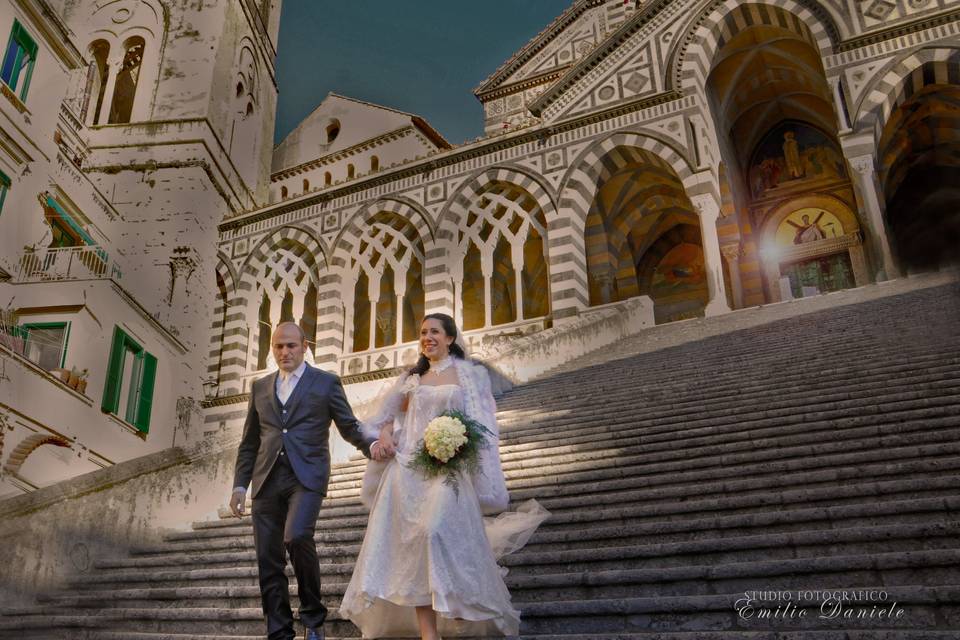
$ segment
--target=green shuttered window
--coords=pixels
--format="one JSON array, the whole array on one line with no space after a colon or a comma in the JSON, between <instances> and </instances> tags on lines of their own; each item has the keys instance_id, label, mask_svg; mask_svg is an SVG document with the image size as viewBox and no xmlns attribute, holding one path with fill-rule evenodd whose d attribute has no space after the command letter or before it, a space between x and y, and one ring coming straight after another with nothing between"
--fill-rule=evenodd
<instances>
[{"instance_id":1,"label":"green shuttered window","mask_svg":"<svg viewBox=\"0 0 960 640\"><path fill-rule=\"evenodd\" d=\"M107 413L111 413L134 425L143 434L148 433L152 407L157 368L157 358L146 351L130 336L119 327L115 327L108 363L107 374L102 404L102 410Z\"/></svg>"},{"instance_id":2,"label":"green shuttered window","mask_svg":"<svg viewBox=\"0 0 960 640\"><path fill-rule=\"evenodd\" d=\"M5 200L7 193L12 184L10 178L2 171L0 171L0 213L2 213L3 208L3 204Z\"/></svg>"},{"instance_id":3,"label":"green shuttered window","mask_svg":"<svg viewBox=\"0 0 960 640\"><path fill-rule=\"evenodd\" d=\"M20 22L15 19L0 70L0 79L15 91L20 87L19 98L25 101L37 55L38 48L34 40Z\"/></svg>"}]
</instances>

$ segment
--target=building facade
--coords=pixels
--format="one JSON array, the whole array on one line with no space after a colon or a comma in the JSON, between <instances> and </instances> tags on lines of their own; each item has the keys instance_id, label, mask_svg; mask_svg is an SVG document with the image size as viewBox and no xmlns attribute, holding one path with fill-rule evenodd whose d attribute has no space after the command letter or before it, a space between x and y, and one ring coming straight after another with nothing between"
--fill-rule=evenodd
<instances>
[{"instance_id":1,"label":"building facade","mask_svg":"<svg viewBox=\"0 0 960 640\"><path fill-rule=\"evenodd\" d=\"M150 0L7 0L0 7L0 37L6 37L0 87L0 199L0 312L0 495L13 495L99 468L184 443L199 418L205 372L219 222L266 202L277 90L274 71L280 0L192 3L188 5Z\"/></svg>"},{"instance_id":2,"label":"building facade","mask_svg":"<svg viewBox=\"0 0 960 640\"><path fill-rule=\"evenodd\" d=\"M764 2L578 0L476 89L486 116L484 137L452 149L422 141L391 162L370 163L401 135L398 123L355 133L346 99L332 95L274 154L270 204L220 224L217 315L210 372L217 377L222 412L207 417L222 424L238 417L224 406L241 398L268 366L268 328L281 319L299 321L309 335L314 362L353 381L389 375L416 358L414 323L426 311L454 314L475 349L504 337L527 334L635 296L651 296L658 322L669 322L861 285L948 260L956 237L957 192L953 190L958 123L949 106L957 89L960 3L944 1L775 0ZM349 147L328 148L330 132L352 137Z\"/></svg>"},{"instance_id":3,"label":"building facade","mask_svg":"<svg viewBox=\"0 0 960 640\"><path fill-rule=\"evenodd\" d=\"M660 324L872 283L952 260L958 244L958 122L955 106L960 84L960 2L953 0L645 0L578 0L475 89L486 116L483 137L454 147L418 116L332 94L274 150L270 148L277 91L273 71L280 3L239 0L182 5L156 0L93 2L11 0L6 6L13 69L34 71L17 77L3 67L0 241L4 244L6 331L3 408L5 485L29 490L29 466L64 450L94 466L198 439L237 436L252 381L270 371L269 331L279 320L297 321L308 335L311 362L355 382L387 378L416 359L416 322L426 311L452 313L475 352L647 296ZM55 380L49 369L88 369L85 399ZM138 427L143 384L155 367L148 433Z\"/></svg>"}]
</instances>

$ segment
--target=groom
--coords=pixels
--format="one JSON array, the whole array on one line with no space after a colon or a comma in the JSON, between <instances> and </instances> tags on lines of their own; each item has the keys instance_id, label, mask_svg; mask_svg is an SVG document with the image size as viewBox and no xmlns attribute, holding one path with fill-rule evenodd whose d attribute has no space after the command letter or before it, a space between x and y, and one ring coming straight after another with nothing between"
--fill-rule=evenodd
<instances>
[{"instance_id":1,"label":"groom","mask_svg":"<svg viewBox=\"0 0 960 640\"><path fill-rule=\"evenodd\" d=\"M242 438L237 455L234 486L229 506L236 517L243 516L247 484L252 483L252 516L262 604L270 640L292 640L296 637L289 597L285 552L289 555L297 580L301 620L306 627L305 640L324 640L323 624L327 611L320 598L320 571L314 535L319 509L326 492L330 474L329 427L332 418L343 437L368 457L384 459L394 452L384 450L376 440L364 437L348 403L338 376L308 366L304 361L307 345L303 331L293 322L284 322L277 326L271 339L271 347L280 371L254 381Z\"/></svg>"}]
</instances>

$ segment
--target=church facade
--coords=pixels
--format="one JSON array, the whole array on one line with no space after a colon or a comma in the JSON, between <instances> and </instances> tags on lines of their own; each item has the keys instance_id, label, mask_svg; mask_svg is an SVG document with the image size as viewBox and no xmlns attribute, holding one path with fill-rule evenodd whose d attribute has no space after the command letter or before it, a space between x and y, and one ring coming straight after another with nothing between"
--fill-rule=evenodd
<instances>
[{"instance_id":1,"label":"church facade","mask_svg":"<svg viewBox=\"0 0 960 640\"><path fill-rule=\"evenodd\" d=\"M960 69L960 2L953 0L577 0L474 90L485 111L484 136L456 147L416 115L331 93L276 149L271 147L277 96L274 66L280 0L178 3L161 0L5 0L0 34L9 33L0 77L0 287L0 357L0 495L20 492L169 447L238 434L251 382L271 370L268 329L283 319L298 322L308 336L311 362L356 383L388 378L416 359L417 320L426 312L452 313L475 352L647 297L660 324L869 284L948 262L957 252Z\"/></svg>"},{"instance_id":2,"label":"church facade","mask_svg":"<svg viewBox=\"0 0 960 640\"><path fill-rule=\"evenodd\" d=\"M416 320L428 311L452 313L475 350L499 340L532 333L637 296L650 296L659 324L882 281L949 258L945 237L956 230L956 193L951 186L958 128L950 106L957 92L959 3L836 0L751 2L578 0L475 89L485 111L485 135L472 142L451 148L413 117L332 94L274 153L270 204L221 222L211 371L224 398L238 398L269 365L268 328L281 320L298 321L307 333L314 361L353 382L390 375L416 357Z\"/></svg>"}]
</instances>

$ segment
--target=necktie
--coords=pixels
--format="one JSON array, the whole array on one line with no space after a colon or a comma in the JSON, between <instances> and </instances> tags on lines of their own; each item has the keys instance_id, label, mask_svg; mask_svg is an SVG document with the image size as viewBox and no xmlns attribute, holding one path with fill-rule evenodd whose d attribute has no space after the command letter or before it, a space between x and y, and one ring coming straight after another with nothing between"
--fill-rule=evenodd
<instances>
[{"instance_id":1,"label":"necktie","mask_svg":"<svg viewBox=\"0 0 960 640\"><path fill-rule=\"evenodd\" d=\"M278 397L281 403L285 405L291 393L292 382L293 374L286 374L281 376L281 382L278 391Z\"/></svg>"}]
</instances>

